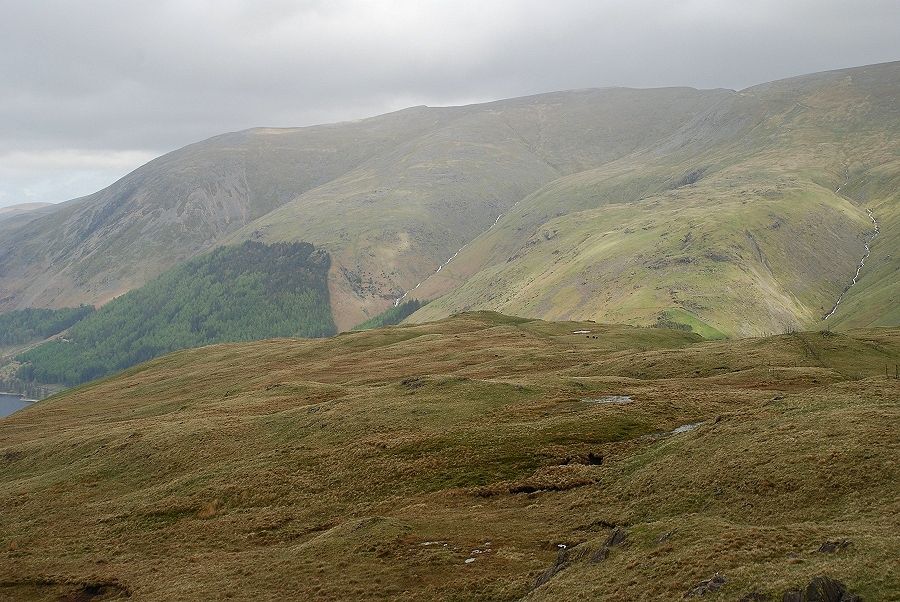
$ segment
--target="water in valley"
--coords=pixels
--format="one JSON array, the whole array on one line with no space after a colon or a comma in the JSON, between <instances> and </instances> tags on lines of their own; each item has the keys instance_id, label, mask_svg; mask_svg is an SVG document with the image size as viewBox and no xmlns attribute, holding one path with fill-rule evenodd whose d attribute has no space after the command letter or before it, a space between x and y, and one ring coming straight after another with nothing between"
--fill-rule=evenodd
<instances>
[{"instance_id":1,"label":"water in valley","mask_svg":"<svg viewBox=\"0 0 900 602\"><path fill-rule=\"evenodd\" d=\"M17 396L9 395L0 393L0 418L4 417L22 408L29 406L32 402L26 401Z\"/></svg>"}]
</instances>

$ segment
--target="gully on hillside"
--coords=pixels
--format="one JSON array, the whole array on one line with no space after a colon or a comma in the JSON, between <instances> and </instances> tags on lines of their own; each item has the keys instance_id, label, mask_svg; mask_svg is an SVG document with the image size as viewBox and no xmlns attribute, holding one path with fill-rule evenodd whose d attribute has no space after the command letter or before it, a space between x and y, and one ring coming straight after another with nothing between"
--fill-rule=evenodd
<instances>
[{"instance_id":1,"label":"gully on hillside","mask_svg":"<svg viewBox=\"0 0 900 602\"><path fill-rule=\"evenodd\" d=\"M429 278L440 272L445 267L456 258L459 254L469 243L466 243L461 247L450 257L443 263L431 274L426 278L419 282L412 288L406 291L399 297L395 299L394 307L398 307L410 293L417 289ZM500 220L505 214L501 212L485 232L490 231ZM512 205L511 209L516 207L520 202L517 201Z\"/></svg>"},{"instance_id":2,"label":"gully on hillside","mask_svg":"<svg viewBox=\"0 0 900 602\"><path fill-rule=\"evenodd\" d=\"M871 210L867 209L867 213L874 225L874 231L868 238L865 243L865 252L858 265L854 276L849 284L842 291L833 307L823 318L824 321L831 317L835 312L849 290L853 286L858 282L861 272L866 260L869 256L871 251L870 246L879 233L879 225ZM841 190L839 186L838 191Z\"/></svg>"}]
</instances>

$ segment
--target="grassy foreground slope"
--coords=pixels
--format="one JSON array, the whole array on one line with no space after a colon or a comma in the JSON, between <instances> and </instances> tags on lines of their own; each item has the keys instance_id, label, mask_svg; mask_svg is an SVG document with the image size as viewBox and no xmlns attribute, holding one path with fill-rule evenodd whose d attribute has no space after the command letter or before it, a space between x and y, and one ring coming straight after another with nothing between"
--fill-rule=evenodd
<instances>
[{"instance_id":1,"label":"grassy foreground slope","mask_svg":"<svg viewBox=\"0 0 900 602\"><path fill-rule=\"evenodd\" d=\"M875 329L714 342L677 330L531 321L489 313L472 313L435 323L350 333L321 341L279 340L223 345L179 352L38 403L0 423L0 598L29 599L136 597L142 599L334 599L467 600L676 599L717 573L725 580L704 599L733 600L754 592L778 598L824 574L869 601L900 598L900 493L897 467L900 381L884 378L884 367L900 362L900 329Z\"/></svg>"},{"instance_id":2,"label":"grassy foreground slope","mask_svg":"<svg viewBox=\"0 0 900 602\"><path fill-rule=\"evenodd\" d=\"M747 336L818 327L852 277L874 230L867 209L879 220L880 234L858 282L829 323L848 327L898 324L899 265L897 192L900 170L900 61L800 77L748 88L727 99L656 146L595 168L561 178L522 200L500 221L415 292L429 300L450 291L415 314L413 320L425 321L470 309L489 309L549 319L581 319L648 324L672 313L730 335Z\"/></svg>"}]
</instances>

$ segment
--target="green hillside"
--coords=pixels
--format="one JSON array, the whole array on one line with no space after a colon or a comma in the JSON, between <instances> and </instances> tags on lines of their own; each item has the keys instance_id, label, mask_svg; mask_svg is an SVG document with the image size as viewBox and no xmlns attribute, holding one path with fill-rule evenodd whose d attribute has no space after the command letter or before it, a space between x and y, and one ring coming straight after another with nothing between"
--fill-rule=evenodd
<instances>
[{"instance_id":1,"label":"green hillside","mask_svg":"<svg viewBox=\"0 0 900 602\"><path fill-rule=\"evenodd\" d=\"M236 232L230 240L256 239L269 241L307 240L328 250L334 260L331 278L336 323L346 330L390 307L390 303L427 276L464 244L473 239L524 196L561 176L599 165L659 142L730 93L723 90L695 90L687 88L640 90L610 88L553 93L449 109L421 109L452 116L423 135L403 140L390 152L372 158L355 170L301 195Z\"/></svg>"},{"instance_id":2,"label":"green hillside","mask_svg":"<svg viewBox=\"0 0 900 602\"><path fill-rule=\"evenodd\" d=\"M435 300L411 318L424 321L470 309L493 309L534 317L651 324L674 312L687 317L685 321L737 337L815 328L897 324L898 262L897 158L900 146L900 62L789 79L744 90L654 148L555 181L521 201L493 227L469 245L451 263L419 287L417 294ZM852 278L874 229L868 210L878 219L881 233L872 243L872 257L828 324L822 321Z\"/></svg>"},{"instance_id":3,"label":"green hillside","mask_svg":"<svg viewBox=\"0 0 900 602\"><path fill-rule=\"evenodd\" d=\"M850 289L835 313L827 322L829 328L848 328L866 325L885 326L900 324L900 262L898 258L900 246L900 159L867 173L865 178L857 181L857 188L848 190L847 195L873 200L868 203L879 223L879 234L870 244L872 253L866 260L858 282Z\"/></svg>"},{"instance_id":4,"label":"green hillside","mask_svg":"<svg viewBox=\"0 0 900 602\"><path fill-rule=\"evenodd\" d=\"M868 600L900 599L900 506L898 445L900 382L883 374L900 361L900 329L792 333L766 338L706 342L686 331L579 322L552 323L479 312L434 323L349 333L325 340L279 340L217 345L167 355L113 377L64 392L0 421L0 599L99 599L534 600L678 600L700 587L705 601L774 600L824 581Z\"/></svg>"},{"instance_id":5,"label":"green hillside","mask_svg":"<svg viewBox=\"0 0 900 602\"><path fill-rule=\"evenodd\" d=\"M17 372L22 380L74 385L107 375L171 351L225 341L243 341L283 336L296 337L319 337L334 334L335 328L331 316L327 286L328 256L307 243L282 243L271 245L247 241L240 246L223 248L185 263L143 286L112 301L71 328L63 339L46 342L20 355L17 359L25 364Z\"/></svg>"}]
</instances>

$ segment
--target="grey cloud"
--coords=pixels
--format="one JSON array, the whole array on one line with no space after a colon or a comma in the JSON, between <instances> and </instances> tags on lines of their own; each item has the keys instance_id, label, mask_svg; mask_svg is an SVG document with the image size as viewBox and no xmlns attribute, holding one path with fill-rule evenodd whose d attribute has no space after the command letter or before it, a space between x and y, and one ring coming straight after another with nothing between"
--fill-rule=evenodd
<instances>
[{"instance_id":1,"label":"grey cloud","mask_svg":"<svg viewBox=\"0 0 900 602\"><path fill-rule=\"evenodd\" d=\"M452 104L562 89L613 85L640 86L680 85L739 88L789 75L900 58L900 5L894 0L757 0L633 0L519 0L390 1L182 0L131 2L104 0L27 2L0 0L0 157L0 205L27 200L61 200L90 192L86 187L123 175L122 157L160 153L221 132L259 125L301 125L365 116L416 104ZM15 152L47 157L47 168L16 169ZM59 163L60 153L80 153L94 163L69 165ZM86 180L77 174L95 174Z\"/></svg>"}]
</instances>

